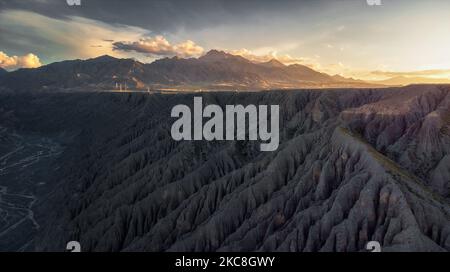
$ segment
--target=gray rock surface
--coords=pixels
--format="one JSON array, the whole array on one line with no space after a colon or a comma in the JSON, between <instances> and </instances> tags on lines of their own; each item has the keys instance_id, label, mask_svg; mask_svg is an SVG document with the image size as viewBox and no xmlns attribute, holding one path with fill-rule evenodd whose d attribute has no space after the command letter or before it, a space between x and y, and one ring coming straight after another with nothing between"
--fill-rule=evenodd
<instances>
[{"instance_id":1,"label":"gray rock surface","mask_svg":"<svg viewBox=\"0 0 450 272\"><path fill-rule=\"evenodd\" d=\"M163 95L107 93L52 94L22 98L28 109L18 109L15 104L18 98L11 94L2 104L11 120L10 108L14 108L15 125L20 124L29 130L56 134L67 140L64 151L59 158L59 170L49 178L58 179L58 184L45 199L40 200L36 213L41 226L34 242L35 250L63 250L70 239L80 241L84 251L364 251L367 241L378 240L385 251L450 251L450 214L449 193L450 179L449 108L450 86L413 86L403 88L383 89L263 92L255 93L202 93L204 104L280 104L280 148L275 152L260 152L258 142L241 141L237 142L173 141L170 136L170 109L177 104L192 104L194 94Z\"/></svg>"}]
</instances>

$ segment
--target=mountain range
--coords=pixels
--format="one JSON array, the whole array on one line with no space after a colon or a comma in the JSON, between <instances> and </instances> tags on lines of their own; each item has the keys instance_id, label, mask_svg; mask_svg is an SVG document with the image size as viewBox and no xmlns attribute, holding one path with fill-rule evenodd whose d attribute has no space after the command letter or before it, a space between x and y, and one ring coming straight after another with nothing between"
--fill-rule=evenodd
<instances>
[{"instance_id":1,"label":"mountain range","mask_svg":"<svg viewBox=\"0 0 450 272\"><path fill-rule=\"evenodd\" d=\"M82 90L89 89L99 90L132 89L136 90L157 89L194 90L199 89L246 90L308 88L349 87L373 87L378 85L336 75L332 76L314 70L306 66L298 64L286 65L274 59L267 62L253 62L243 57L216 50L212 50L200 57L187 59L176 57L160 59L148 64L131 59L119 59L107 55L85 60L71 60L54 63L32 69L20 69L0 76L0 85L4 87L15 91L57 89Z\"/></svg>"}]
</instances>

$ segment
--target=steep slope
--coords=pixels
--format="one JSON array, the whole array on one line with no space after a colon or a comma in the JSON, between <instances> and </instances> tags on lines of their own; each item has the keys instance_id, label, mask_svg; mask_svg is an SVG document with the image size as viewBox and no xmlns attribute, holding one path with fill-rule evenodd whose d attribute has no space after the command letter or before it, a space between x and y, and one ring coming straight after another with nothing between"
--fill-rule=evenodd
<instances>
[{"instance_id":1,"label":"steep slope","mask_svg":"<svg viewBox=\"0 0 450 272\"><path fill-rule=\"evenodd\" d=\"M447 98L450 92L449 86L416 86L397 89L267 92L253 93L203 93L204 104L280 104L281 145L276 152L260 152L258 142L176 142L170 138L170 109L177 104L192 104L193 94L166 95L93 93L48 95L44 97L25 98L28 107L14 110L17 120L29 120L27 128L75 135L59 159L61 164L52 175L61 185L50 194L50 198L40 200L36 209L37 218L42 224L34 243L37 250L63 250L68 240L79 240L86 251L362 251L369 240L378 240L386 251L450 251L450 205L447 191L441 189L449 186L448 141L448 116L443 113L448 109ZM406 154L417 151L418 164L404 159ZM436 156L441 160L429 167L420 162ZM57 124L51 116L59 116ZM402 154L396 157L391 150Z\"/></svg>"},{"instance_id":2,"label":"steep slope","mask_svg":"<svg viewBox=\"0 0 450 272\"><path fill-rule=\"evenodd\" d=\"M416 85L407 87L397 92L391 94L381 101L357 108L344 111L343 118L353 130L357 131L367 139L372 145L405 168L424 180L437 192L446 197L450 196L449 178L450 168L449 160L450 152L450 96L448 92L448 87L443 87L428 85Z\"/></svg>"}]
</instances>

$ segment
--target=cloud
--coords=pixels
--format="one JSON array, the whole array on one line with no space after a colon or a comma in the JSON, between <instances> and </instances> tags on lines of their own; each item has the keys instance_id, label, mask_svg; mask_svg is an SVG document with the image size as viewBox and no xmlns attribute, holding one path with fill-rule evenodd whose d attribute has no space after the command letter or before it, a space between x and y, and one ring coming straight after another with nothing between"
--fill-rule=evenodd
<instances>
[{"instance_id":1,"label":"cloud","mask_svg":"<svg viewBox=\"0 0 450 272\"><path fill-rule=\"evenodd\" d=\"M192 41L190 40L188 40L184 42L179 44L174 47L175 51L182 56L188 57L189 56L197 56L202 54L204 50L203 48L197 45Z\"/></svg>"},{"instance_id":2,"label":"cloud","mask_svg":"<svg viewBox=\"0 0 450 272\"><path fill-rule=\"evenodd\" d=\"M113 50L126 51L134 51L140 53L153 55L160 56L172 56L189 57L198 56L203 53L204 49L196 44L192 40L187 40L181 43L173 45L164 37L160 35L153 37L148 37L142 38L138 41L130 42L125 41L113 42Z\"/></svg>"},{"instance_id":3,"label":"cloud","mask_svg":"<svg viewBox=\"0 0 450 272\"><path fill-rule=\"evenodd\" d=\"M296 64L300 64L305 65L314 69L319 67L320 65L317 60L317 58L293 57L288 54L280 54L276 51L271 51L267 53L263 54L257 54L250 50L244 48L236 50L224 50L231 54L241 56L251 61L256 62L266 62L275 59L281 62L286 65Z\"/></svg>"},{"instance_id":4,"label":"cloud","mask_svg":"<svg viewBox=\"0 0 450 272\"><path fill-rule=\"evenodd\" d=\"M23 56L9 56L2 51L0 51L0 67L9 70L14 70L20 68L35 68L41 66L41 64L39 58L35 55L31 53L27 54Z\"/></svg>"},{"instance_id":5,"label":"cloud","mask_svg":"<svg viewBox=\"0 0 450 272\"><path fill-rule=\"evenodd\" d=\"M4 51L11 50L26 52L32 52L40 57L43 63L52 62L66 59L85 58L89 58L107 54L117 57L134 57L134 55L123 52L113 51L111 43L115 40L136 40L143 36L148 35L149 31L141 28L124 25L111 25L98 21L75 16L60 18L53 18L45 16L32 12L16 10L5 10L0 12L0 43Z\"/></svg>"},{"instance_id":6,"label":"cloud","mask_svg":"<svg viewBox=\"0 0 450 272\"><path fill-rule=\"evenodd\" d=\"M64 18L75 15L86 18L111 24L131 25L143 28L151 26L152 30L159 34L164 33L173 33L182 28L197 30L223 25L233 21L239 24L247 21L251 21L252 17L261 18L269 18L268 14L282 14L286 11L298 11L303 1L287 1L281 6L278 1L264 0L250 1L228 0L173 0L135 1L113 0L104 1L98 0L82 0L82 6L76 8L68 6L65 0L0 0L0 10L13 9L31 11L53 18ZM294 17L298 20L298 14Z\"/></svg>"}]
</instances>

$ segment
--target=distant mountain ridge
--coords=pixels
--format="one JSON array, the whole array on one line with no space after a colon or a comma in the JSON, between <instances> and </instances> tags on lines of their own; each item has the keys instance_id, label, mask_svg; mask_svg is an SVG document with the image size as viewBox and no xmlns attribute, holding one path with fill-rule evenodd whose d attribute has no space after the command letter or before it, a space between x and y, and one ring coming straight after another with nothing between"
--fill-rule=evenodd
<instances>
[{"instance_id":1,"label":"distant mountain ridge","mask_svg":"<svg viewBox=\"0 0 450 272\"><path fill-rule=\"evenodd\" d=\"M102 90L121 89L189 89L257 90L264 89L350 87L372 87L377 85L356 80L333 76L316 71L306 66L297 64L285 65L275 59L262 63L255 63L243 57L216 50L212 50L198 58L182 58L176 57L160 59L148 64L131 59L118 59L107 55L85 60L71 60L53 63L34 69L21 69L8 73L0 79L0 85L12 90L79 89L98 89Z\"/></svg>"},{"instance_id":2,"label":"distant mountain ridge","mask_svg":"<svg viewBox=\"0 0 450 272\"><path fill-rule=\"evenodd\" d=\"M378 83L386 85L395 86L402 86L411 84L412 82L415 84L450 84L450 79L440 78L418 77L414 77L399 76L395 77L380 81L378 81Z\"/></svg>"}]
</instances>

